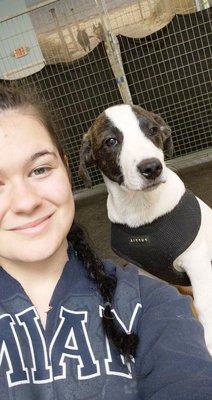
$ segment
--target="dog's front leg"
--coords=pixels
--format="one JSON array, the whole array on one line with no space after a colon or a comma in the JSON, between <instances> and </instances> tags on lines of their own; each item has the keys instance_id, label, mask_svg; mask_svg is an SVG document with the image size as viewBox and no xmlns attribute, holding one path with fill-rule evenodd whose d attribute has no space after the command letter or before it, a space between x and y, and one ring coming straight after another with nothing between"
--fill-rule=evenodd
<instances>
[{"instance_id":1,"label":"dog's front leg","mask_svg":"<svg viewBox=\"0 0 212 400\"><path fill-rule=\"evenodd\" d=\"M191 248L186 250L180 257L180 260L182 264L182 268L185 270L189 277L192 285L194 301L195 307L198 313L198 318L202 324L204 328L205 338L207 348L212 356L212 268L211 263L205 242L202 243L198 243L198 247L196 246L191 246Z\"/></svg>"}]
</instances>

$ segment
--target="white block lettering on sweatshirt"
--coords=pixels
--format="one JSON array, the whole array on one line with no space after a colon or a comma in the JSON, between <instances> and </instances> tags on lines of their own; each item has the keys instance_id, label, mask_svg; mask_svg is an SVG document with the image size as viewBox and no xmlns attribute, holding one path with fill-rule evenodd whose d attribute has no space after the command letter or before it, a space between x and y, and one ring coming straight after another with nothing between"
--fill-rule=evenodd
<instances>
[{"instance_id":1,"label":"white block lettering on sweatshirt","mask_svg":"<svg viewBox=\"0 0 212 400\"><path fill-rule=\"evenodd\" d=\"M36 308L32 306L16 314L14 319L10 314L3 314L0 318L0 363L1 377L3 370L9 387L17 385L32 383L37 384L44 384L53 380L66 379L67 373L67 368L75 367L77 372L77 378L80 380L93 379L101 374L114 375L126 378L132 378L130 365L125 363L122 355L120 355L116 348L103 338L103 346L105 346L105 354L103 349L105 370L100 370L100 362L95 357L93 349L96 345L91 343L96 337L92 334L89 338L88 329L91 317L88 311L81 310L79 311L70 310L62 306L60 310L58 326L52 339L48 350ZM112 311L118 323L126 333L130 333L135 326L140 315L141 305L138 303L135 307L130 320L129 327L127 328L114 309ZM100 305L95 318L98 318L102 316L103 309ZM27 339L28 347L25 344Z\"/></svg>"}]
</instances>

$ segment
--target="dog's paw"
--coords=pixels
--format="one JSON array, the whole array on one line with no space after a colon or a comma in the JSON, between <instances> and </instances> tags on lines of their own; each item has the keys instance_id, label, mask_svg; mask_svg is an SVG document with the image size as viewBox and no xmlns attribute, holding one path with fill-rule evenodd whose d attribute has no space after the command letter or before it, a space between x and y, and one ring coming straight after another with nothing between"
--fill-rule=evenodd
<instances>
[{"instance_id":1,"label":"dog's paw","mask_svg":"<svg viewBox=\"0 0 212 400\"><path fill-rule=\"evenodd\" d=\"M210 309L206 308L208 309L204 309L204 313L202 308L201 312L199 308L198 311L198 318L202 325L204 329L204 334L206 346L211 356L212 356L212 317Z\"/></svg>"},{"instance_id":2,"label":"dog's paw","mask_svg":"<svg viewBox=\"0 0 212 400\"><path fill-rule=\"evenodd\" d=\"M205 338L206 346L211 356L212 356L212 333L211 331L208 335L208 332L205 332Z\"/></svg>"},{"instance_id":3,"label":"dog's paw","mask_svg":"<svg viewBox=\"0 0 212 400\"><path fill-rule=\"evenodd\" d=\"M206 346L211 356L212 356L212 325L210 324L211 325L204 324L204 331Z\"/></svg>"},{"instance_id":4,"label":"dog's paw","mask_svg":"<svg viewBox=\"0 0 212 400\"><path fill-rule=\"evenodd\" d=\"M210 341L211 342L207 342L207 341L205 338L206 342L206 346L208 351L212 358L212 342Z\"/></svg>"}]
</instances>

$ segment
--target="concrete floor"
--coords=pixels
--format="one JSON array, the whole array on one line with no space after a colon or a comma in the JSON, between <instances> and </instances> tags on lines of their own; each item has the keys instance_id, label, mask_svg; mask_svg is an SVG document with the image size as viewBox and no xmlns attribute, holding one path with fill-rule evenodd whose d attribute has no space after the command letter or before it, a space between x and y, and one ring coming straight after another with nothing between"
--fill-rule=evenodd
<instances>
[{"instance_id":1,"label":"concrete floor","mask_svg":"<svg viewBox=\"0 0 212 400\"><path fill-rule=\"evenodd\" d=\"M126 261L125 261L114 254L110 247L110 223L108 219L106 205L107 193L105 192L91 197L76 200L76 221L82 225L86 230L91 240L91 244L101 258L110 258L122 265L126 264ZM191 189L195 194L212 207L212 161L181 170L178 174L184 182L187 188Z\"/></svg>"}]
</instances>

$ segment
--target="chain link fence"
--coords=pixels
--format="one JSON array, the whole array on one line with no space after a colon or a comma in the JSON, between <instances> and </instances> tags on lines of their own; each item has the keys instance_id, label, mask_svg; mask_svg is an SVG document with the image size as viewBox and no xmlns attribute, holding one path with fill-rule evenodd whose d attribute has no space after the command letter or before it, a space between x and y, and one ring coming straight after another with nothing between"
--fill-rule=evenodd
<instances>
[{"instance_id":1,"label":"chain link fence","mask_svg":"<svg viewBox=\"0 0 212 400\"><path fill-rule=\"evenodd\" d=\"M34 89L41 95L42 101L51 107L54 117L59 127L58 134L70 161L73 179L73 185L75 193L84 188L82 181L78 177L79 150L81 143L82 135L87 131L97 115L109 106L124 102L138 104L161 115L172 128L175 147L174 158L193 154L196 158L204 149L212 150L212 137L210 127L211 103L211 10L209 1L135 0L47 0L40 3L35 0L19 0L16 4L16 11L12 0L2 0L0 12L1 17L0 28L1 39L0 50L0 77L3 83L7 85L14 83L29 90ZM101 175L95 167L90 169L94 186L102 182Z\"/></svg>"}]
</instances>

